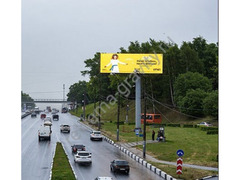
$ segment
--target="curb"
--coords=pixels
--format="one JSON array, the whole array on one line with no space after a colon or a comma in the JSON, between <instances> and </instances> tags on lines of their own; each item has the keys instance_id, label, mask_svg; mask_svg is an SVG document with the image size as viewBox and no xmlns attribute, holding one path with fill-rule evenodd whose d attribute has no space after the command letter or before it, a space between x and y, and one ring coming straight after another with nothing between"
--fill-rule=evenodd
<instances>
[{"instance_id":1,"label":"curb","mask_svg":"<svg viewBox=\"0 0 240 180\"><path fill-rule=\"evenodd\" d=\"M169 175L165 172L156 167L144 160L127 149L123 147L120 146L110 139L108 137L104 136L104 140L111 144L127 155L131 158L133 159L140 164L144 166L154 173L158 175L166 180L176 180L176 179Z\"/></svg>"},{"instance_id":2,"label":"curb","mask_svg":"<svg viewBox=\"0 0 240 180\"><path fill-rule=\"evenodd\" d=\"M73 173L75 177L76 180L78 179L76 174L70 161L66 152L64 145L61 143L65 153L68 159L70 165Z\"/></svg>"},{"instance_id":3,"label":"curb","mask_svg":"<svg viewBox=\"0 0 240 180\"><path fill-rule=\"evenodd\" d=\"M57 142L56 142L53 155L53 159L52 159L50 173L49 180L51 180L52 176L52 171L54 160L56 150Z\"/></svg>"}]
</instances>

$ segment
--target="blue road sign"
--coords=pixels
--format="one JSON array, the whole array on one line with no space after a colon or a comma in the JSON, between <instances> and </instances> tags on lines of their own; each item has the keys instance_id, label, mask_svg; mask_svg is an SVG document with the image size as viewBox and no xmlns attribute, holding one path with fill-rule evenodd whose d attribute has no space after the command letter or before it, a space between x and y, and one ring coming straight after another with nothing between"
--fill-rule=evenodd
<instances>
[{"instance_id":1,"label":"blue road sign","mask_svg":"<svg viewBox=\"0 0 240 180\"><path fill-rule=\"evenodd\" d=\"M143 134L139 134L139 137L143 137Z\"/></svg>"},{"instance_id":2,"label":"blue road sign","mask_svg":"<svg viewBox=\"0 0 240 180\"><path fill-rule=\"evenodd\" d=\"M177 151L177 155L180 157L184 155L184 151L180 149Z\"/></svg>"},{"instance_id":3,"label":"blue road sign","mask_svg":"<svg viewBox=\"0 0 240 180\"><path fill-rule=\"evenodd\" d=\"M135 131L136 136L137 135L139 135L139 130L137 128Z\"/></svg>"}]
</instances>

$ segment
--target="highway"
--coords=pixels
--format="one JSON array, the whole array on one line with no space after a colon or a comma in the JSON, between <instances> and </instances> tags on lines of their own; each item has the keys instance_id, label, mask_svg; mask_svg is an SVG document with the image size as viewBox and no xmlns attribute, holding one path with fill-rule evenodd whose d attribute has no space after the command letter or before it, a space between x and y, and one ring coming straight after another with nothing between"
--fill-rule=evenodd
<instances>
[{"instance_id":1,"label":"highway","mask_svg":"<svg viewBox=\"0 0 240 180\"><path fill-rule=\"evenodd\" d=\"M162 178L128 157L117 148L104 141L90 141L89 136L90 132L78 122L78 118L68 113L66 114L59 113L59 121L53 121L51 142L47 141L38 142L38 130L42 123L43 123L39 115L35 118L28 116L22 119L21 127L22 129L22 180L48 180L50 175L51 164L53 157L56 142L61 142L64 146L71 163L78 178L82 180L91 180L98 176L110 176L118 180L161 180ZM92 153L92 166L83 165L75 164L71 150L71 144L84 144L87 150ZM128 161L130 165L130 171L129 175L118 173L113 174L110 170L110 162L115 159L124 159ZM68 124L71 126L71 130L70 134L60 132L60 124ZM52 116L50 113L46 116Z\"/></svg>"}]
</instances>

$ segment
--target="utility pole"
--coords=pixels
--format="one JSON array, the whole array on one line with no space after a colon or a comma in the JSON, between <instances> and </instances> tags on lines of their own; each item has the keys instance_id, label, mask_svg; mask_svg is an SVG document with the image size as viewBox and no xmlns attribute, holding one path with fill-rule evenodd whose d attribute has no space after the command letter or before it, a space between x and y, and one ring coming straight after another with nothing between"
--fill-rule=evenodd
<instances>
[{"instance_id":1,"label":"utility pole","mask_svg":"<svg viewBox=\"0 0 240 180\"><path fill-rule=\"evenodd\" d=\"M126 110L126 123L128 123L128 117L129 105L127 105Z\"/></svg>"},{"instance_id":2,"label":"utility pole","mask_svg":"<svg viewBox=\"0 0 240 180\"><path fill-rule=\"evenodd\" d=\"M102 130L101 129L101 74L99 74L99 108L98 108L99 110L98 115L99 113L98 122L98 131Z\"/></svg>"},{"instance_id":3,"label":"utility pole","mask_svg":"<svg viewBox=\"0 0 240 180\"><path fill-rule=\"evenodd\" d=\"M63 107L65 106L65 102L64 104L65 98L65 84L63 84Z\"/></svg>"},{"instance_id":4,"label":"utility pole","mask_svg":"<svg viewBox=\"0 0 240 180\"><path fill-rule=\"evenodd\" d=\"M144 76L144 123L143 138L143 157L145 160L146 154L146 79Z\"/></svg>"},{"instance_id":5,"label":"utility pole","mask_svg":"<svg viewBox=\"0 0 240 180\"><path fill-rule=\"evenodd\" d=\"M118 92L118 108L117 121L117 141L119 141L119 126L120 112L120 95Z\"/></svg>"},{"instance_id":6,"label":"utility pole","mask_svg":"<svg viewBox=\"0 0 240 180\"><path fill-rule=\"evenodd\" d=\"M83 117L85 122L86 117L85 116L85 112L86 106L85 108L86 104L86 99L85 101L86 92L84 92L83 97L84 95L83 106Z\"/></svg>"}]
</instances>

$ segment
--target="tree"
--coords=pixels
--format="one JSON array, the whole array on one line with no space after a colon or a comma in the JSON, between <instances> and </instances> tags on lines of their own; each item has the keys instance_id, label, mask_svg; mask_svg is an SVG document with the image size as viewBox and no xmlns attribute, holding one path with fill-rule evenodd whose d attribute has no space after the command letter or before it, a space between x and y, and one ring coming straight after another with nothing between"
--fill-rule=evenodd
<instances>
[{"instance_id":1,"label":"tree","mask_svg":"<svg viewBox=\"0 0 240 180\"><path fill-rule=\"evenodd\" d=\"M180 62L179 60L181 70L183 73L186 72L190 71L193 72L197 72L202 73L204 69L203 63L201 59L199 59L198 54L195 50L191 48L191 44L184 41L180 49L181 50L180 57Z\"/></svg>"},{"instance_id":2,"label":"tree","mask_svg":"<svg viewBox=\"0 0 240 180\"><path fill-rule=\"evenodd\" d=\"M21 98L22 104L21 102L21 107L23 110L24 104L26 104L26 108L27 107L31 106L29 107L33 108L35 107L35 103L23 103L24 102L33 102L34 100L28 95L30 94L23 93L21 90Z\"/></svg>"},{"instance_id":3,"label":"tree","mask_svg":"<svg viewBox=\"0 0 240 180\"><path fill-rule=\"evenodd\" d=\"M87 82L85 81L79 81L78 83L74 83L74 84L70 86L69 91L68 95L67 93L68 99L68 101L76 102L78 103L82 103L84 99L84 93L87 97L88 96L87 93Z\"/></svg>"},{"instance_id":4,"label":"tree","mask_svg":"<svg viewBox=\"0 0 240 180\"><path fill-rule=\"evenodd\" d=\"M203 100L205 97L207 93L205 91L198 88L199 89L191 89L187 91L185 96L178 102L181 112L195 116L202 116L204 115L203 106Z\"/></svg>"},{"instance_id":5,"label":"tree","mask_svg":"<svg viewBox=\"0 0 240 180\"><path fill-rule=\"evenodd\" d=\"M184 74L180 74L177 78L174 84L174 87L175 99L178 105L181 100L181 99L185 97L187 93L187 91L193 89L193 90L200 89L204 91L205 92L210 92L212 89L211 80L204 76L199 73L195 72L196 73L190 72L188 72Z\"/></svg>"},{"instance_id":6,"label":"tree","mask_svg":"<svg viewBox=\"0 0 240 180\"><path fill-rule=\"evenodd\" d=\"M217 119L218 119L218 91L213 91L209 93L208 93L206 97L204 98L203 103L203 107L204 113L205 115L209 115Z\"/></svg>"}]
</instances>

